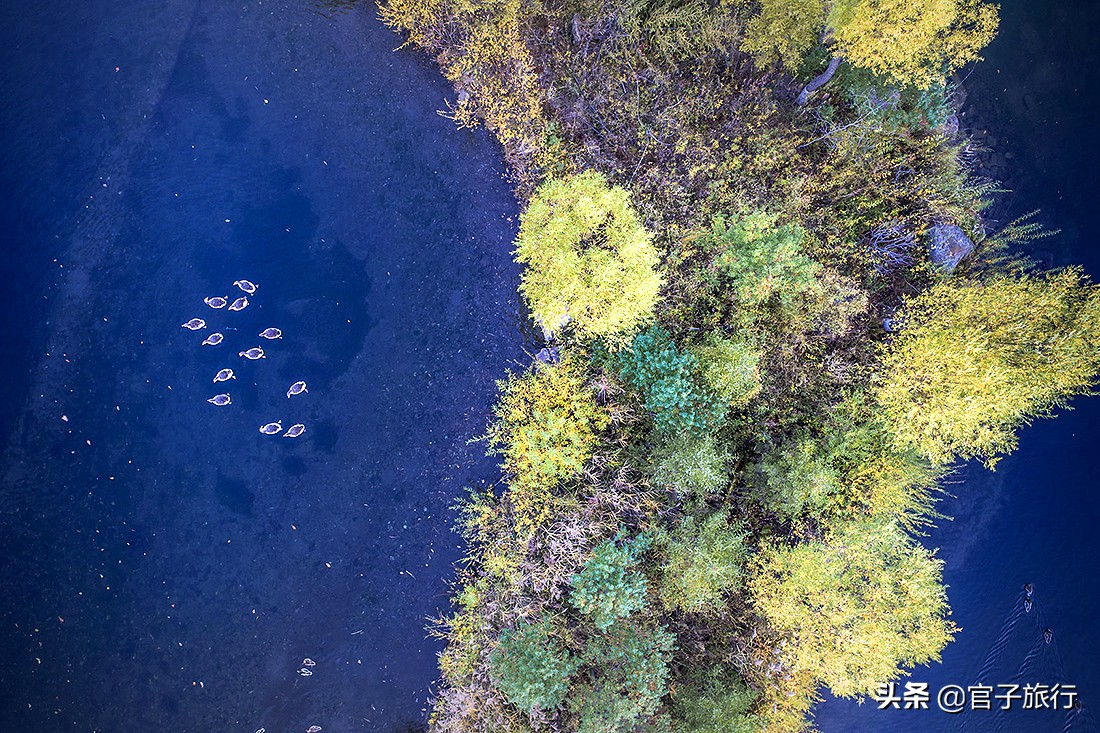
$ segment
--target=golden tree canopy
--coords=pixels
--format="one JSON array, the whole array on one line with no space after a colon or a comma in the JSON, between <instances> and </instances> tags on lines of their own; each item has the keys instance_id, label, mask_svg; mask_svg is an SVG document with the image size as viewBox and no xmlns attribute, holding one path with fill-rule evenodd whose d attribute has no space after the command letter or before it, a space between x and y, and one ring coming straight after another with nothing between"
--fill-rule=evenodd
<instances>
[{"instance_id":1,"label":"golden tree canopy","mask_svg":"<svg viewBox=\"0 0 1100 733\"><path fill-rule=\"evenodd\" d=\"M592 171L548 182L538 189L523 215L516 245L516 259L527 266L519 286L539 324L553 332L570 322L579 331L589 335L609 337L631 332L651 317L663 279L655 270L659 259L648 232L640 222L625 190L609 185L604 175Z\"/></svg>"},{"instance_id":2,"label":"golden tree canopy","mask_svg":"<svg viewBox=\"0 0 1100 733\"><path fill-rule=\"evenodd\" d=\"M884 359L884 376L877 398L900 446L911 447L937 463L978 457L992 464L998 454L1008 453L1016 447L1015 429L1032 418L1046 414L1075 394L1087 392L1100 371L1100 293L1074 269L1045 277L997 278L982 284L939 283L911 301L899 312L900 331Z\"/></svg>"},{"instance_id":3,"label":"golden tree canopy","mask_svg":"<svg viewBox=\"0 0 1100 733\"><path fill-rule=\"evenodd\" d=\"M834 0L829 12L827 22L838 50L852 64L901 83L926 88L942 79L945 72L980 58L978 52L994 38L998 24L998 6L976 0Z\"/></svg>"},{"instance_id":4,"label":"golden tree canopy","mask_svg":"<svg viewBox=\"0 0 1100 733\"><path fill-rule=\"evenodd\" d=\"M949 611L944 587L941 583L942 562L890 521L869 521L848 524L823 540L792 546L773 546L763 553L749 585L756 610L789 641L785 662L798 677L826 684L836 696L848 697L872 693L880 684L900 676L903 668L935 660L954 634L955 625L945 618Z\"/></svg>"}]
</instances>

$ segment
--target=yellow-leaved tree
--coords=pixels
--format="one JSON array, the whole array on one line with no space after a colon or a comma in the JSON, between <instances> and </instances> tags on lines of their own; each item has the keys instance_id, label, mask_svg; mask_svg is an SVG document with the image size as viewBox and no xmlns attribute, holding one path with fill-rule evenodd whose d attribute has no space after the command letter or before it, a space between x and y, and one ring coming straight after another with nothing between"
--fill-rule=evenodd
<instances>
[{"instance_id":1,"label":"yellow-leaved tree","mask_svg":"<svg viewBox=\"0 0 1100 733\"><path fill-rule=\"evenodd\" d=\"M941 582L942 562L891 521L868 520L846 524L819 541L789 546L774 544L765 548L755 565L749 584L754 607L786 641L779 661L807 687L802 694L809 695L818 684L826 684L836 696L849 697L873 693L879 685L899 676L903 669L935 660L956 631L955 625L945 617L949 614L945 590ZM789 704L796 709L808 700L793 700Z\"/></svg>"},{"instance_id":2,"label":"yellow-leaved tree","mask_svg":"<svg viewBox=\"0 0 1100 733\"><path fill-rule=\"evenodd\" d=\"M883 362L884 376L876 396L899 447L912 448L940 465L956 459L981 458L991 465L1003 454L1016 448L1015 428L1066 403L1068 397L1088 391L1100 372L1100 292L1074 268L1043 277L997 277L985 283L939 283L907 303L899 313L900 332L890 345Z\"/></svg>"},{"instance_id":3,"label":"yellow-leaved tree","mask_svg":"<svg viewBox=\"0 0 1100 733\"><path fill-rule=\"evenodd\" d=\"M837 51L850 63L900 83L926 88L943 79L944 74L980 58L979 53L994 37L998 24L998 6L976 0L833 0L827 20Z\"/></svg>"},{"instance_id":4,"label":"yellow-leaved tree","mask_svg":"<svg viewBox=\"0 0 1100 733\"><path fill-rule=\"evenodd\" d=\"M521 375L510 374L507 380L499 383L501 393L487 436L491 449L503 457L503 467L510 476L507 496L515 514L517 531L521 536L529 534L549 516L553 507L553 491L559 483L579 473L595 448L598 431L607 426L608 416L595 402L592 392L586 387L580 367L572 360L567 358L556 364L538 363L529 371Z\"/></svg>"},{"instance_id":5,"label":"yellow-leaved tree","mask_svg":"<svg viewBox=\"0 0 1100 733\"><path fill-rule=\"evenodd\" d=\"M837 56L855 66L869 70L898 84L926 88L943 79L944 75L970 61L979 60L979 51L993 39L998 25L998 6L977 0L761 0L758 14L749 21L742 47L763 63L779 62L792 71L798 68L807 52L824 32ZM837 69L834 62L829 68L828 77Z\"/></svg>"},{"instance_id":6,"label":"yellow-leaved tree","mask_svg":"<svg viewBox=\"0 0 1100 733\"><path fill-rule=\"evenodd\" d=\"M580 333L615 340L618 335L629 334L651 317L663 280L656 270L658 256L649 234L640 221L624 189L611 186L603 175L591 171L547 182L537 190L523 216L516 244L516 259L527 266L522 275L520 289L540 325L547 331L555 332L569 323Z\"/></svg>"}]
</instances>

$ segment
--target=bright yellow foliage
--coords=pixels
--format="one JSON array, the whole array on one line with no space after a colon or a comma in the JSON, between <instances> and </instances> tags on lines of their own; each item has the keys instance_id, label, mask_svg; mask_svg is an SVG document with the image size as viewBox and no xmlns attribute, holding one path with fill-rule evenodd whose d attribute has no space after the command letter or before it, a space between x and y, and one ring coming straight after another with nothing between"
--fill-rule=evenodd
<instances>
[{"instance_id":1,"label":"bright yellow foliage","mask_svg":"<svg viewBox=\"0 0 1100 733\"><path fill-rule=\"evenodd\" d=\"M998 6L976 0L834 0L827 21L838 50L851 64L890 78L900 84L926 88L943 79L944 73L980 58L978 52L994 38L998 24Z\"/></svg>"},{"instance_id":2,"label":"bright yellow foliage","mask_svg":"<svg viewBox=\"0 0 1100 733\"><path fill-rule=\"evenodd\" d=\"M585 335L611 337L625 336L650 319L663 281L655 269L659 258L624 189L610 186L602 174L590 171L575 176L549 181L538 189L522 217L515 258L526 266L519 286L536 319L545 330L556 331L568 323Z\"/></svg>"},{"instance_id":3,"label":"bright yellow foliage","mask_svg":"<svg viewBox=\"0 0 1100 733\"><path fill-rule=\"evenodd\" d=\"M823 26L825 15L825 0L762 0L759 13L748 22L741 48L752 55L762 64L780 63L790 71L797 70L808 50L814 45Z\"/></svg>"},{"instance_id":4,"label":"bright yellow foliage","mask_svg":"<svg viewBox=\"0 0 1100 733\"><path fill-rule=\"evenodd\" d=\"M903 327L884 358L884 380L878 391L878 401L900 447L913 448L936 463L979 457L993 465L997 456L1016 448L1015 428L1064 404L1069 397L1089 391L1100 370L1100 292L1084 280L1077 269L1045 277L997 278L983 284L939 283L905 305L898 318Z\"/></svg>"},{"instance_id":5,"label":"bright yellow foliage","mask_svg":"<svg viewBox=\"0 0 1100 733\"><path fill-rule=\"evenodd\" d=\"M748 22L741 48L763 64L780 63L790 71L797 70L808 50L813 47L823 29L828 29L837 52L852 64L889 78L899 84L926 88L943 79L945 73L980 58L978 52L993 39L998 25L998 6L976 0L761 0L759 12Z\"/></svg>"},{"instance_id":6,"label":"bright yellow foliage","mask_svg":"<svg viewBox=\"0 0 1100 733\"><path fill-rule=\"evenodd\" d=\"M836 696L849 697L872 693L879 684L897 678L904 668L936 660L957 629L945 616L949 613L945 590L941 583L942 561L909 537L894 522L870 521L848 524L820 541L792 546L773 545L765 549L750 580L750 590L755 608L788 642L780 656L795 677L825 683Z\"/></svg>"},{"instance_id":7,"label":"bright yellow foliage","mask_svg":"<svg viewBox=\"0 0 1100 733\"><path fill-rule=\"evenodd\" d=\"M608 418L585 385L578 366L570 360L555 364L537 364L534 369L520 376L511 373L506 381L500 383L501 399L494 409L495 418L487 434L491 448L503 456L503 467L510 475L508 498L515 514L517 533L522 536L531 532L549 516L553 502L553 490L561 481L577 474L591 455L597 442L597 432L607 426Z\"/></svg>"}]
</instances>

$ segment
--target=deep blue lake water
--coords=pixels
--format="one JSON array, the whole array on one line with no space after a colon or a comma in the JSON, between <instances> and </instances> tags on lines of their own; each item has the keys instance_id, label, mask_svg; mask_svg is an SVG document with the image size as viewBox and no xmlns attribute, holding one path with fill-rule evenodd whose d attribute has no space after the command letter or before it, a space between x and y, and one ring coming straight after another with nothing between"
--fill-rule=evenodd
<instances>
[{"instance_id":1,"label":"deep blue lake water","mask_svg":"<svg viewBox=\"0 0 1100 733\"><path fill-rule=\"evenodd\" d=\"M523 355L510 246L516 211L496 148L484 133L460 131L436 113L450 92L427 57L407 50L375 20L371 4L93 0L0 6L0 266L4 357L0 364L0 731L304 731L393 731L422 721L438 646L424 634L424 618L446 607L446 583L458 550L447 509L466 484L494 477L494 467L469 440L482 430L496 379ZM941 509L955 518L930 532L927 543L940 548L959 634L941 664L915 670L912 680L948 684L1033 682L1075 684L1087 708L1077 715L881 711L840 700L817 707L822 731L1071 731L1096 729L1090 702L1100 696L1098 607L1100 398L1023 431L1020 450L992 474L973 466L960 471ZM1034 246L1051 265L1079 262L1100 278L1096 217L1100 147L1092 133L1100 61L1094 41L1098 3L1005 0L1001 35L968 79L965 123L986 131L997 152L989 166L1014 189L997 206L1004 220L1041 206L1041 221L1064 232ZM229 294L240 277L261 285L247 310L234 314L206 308L203 297ZM269 325L286 332L257 363L235 357ZM258 426L272 420L308 425L298 441L259 435ZM1023 583L1035 584L1034 610L1021 614ZM219 348L198 345L214 327L227 336ZM178 324L202 316L212 328L192 334ZM223 366L238 372L225 388L210 381ZM286 387L302 378L309 393L288 401ZM204 400L225 390L234 404L218 409Z\"/></svg>"},{"instance_id":2,"label":"deep blue lake water","mask_svg":"<svg viewBox=\"0 0 1100 733\"><path fill-rule=\"evenodd\" d=\"M305 731L391 731L423 722L439 644L425 636L426 618L447 608L446 583L459 552L449 507L471 482L495 478L494 465L470 439L482 433L497 379L522 353L512 249L516 208L495 143L436 114L449 91L429 58L411 51L394 52L401 39L376 21L374 7L263 0L92 1L3 4L0 10L0 235L3 283L0 502L0 731ZM260 286L238 314L206 307L204 296L244 295L231 285L242 277ZM263 343L268 357L254 362L237 357L267 326L283 329L284 339ZM308 426L298 440L260 435L258 426L276 420ZM213 329L226 335L220 347L199 346ZM215 386L213 375L227 366L238 378ZM233 404L216 408L205 400L229 391ZM179 326L197 316L210 326L194 333ZM308 393L287 399L287 387L301 379Z\"/></svg>"}]
</instances>

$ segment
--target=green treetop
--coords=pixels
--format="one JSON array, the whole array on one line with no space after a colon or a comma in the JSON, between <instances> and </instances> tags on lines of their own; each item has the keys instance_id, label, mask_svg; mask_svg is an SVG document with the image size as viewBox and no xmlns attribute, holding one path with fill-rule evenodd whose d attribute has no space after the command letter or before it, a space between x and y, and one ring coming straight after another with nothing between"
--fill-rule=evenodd
<instances>
[{"instance_id":1,"label":"green treetop","mask_svg":"<svg viewBox=\"0 0 1100 733\"><path fill-rule=\"evenodd\" d=\"M547 182L537 190L523 215L516 245L516 259L527 266L523 273L520 288L538 322L548 331L555 331L570 322L579 332L593 336L613 337L631 331L651 317L663 279L656 271L658 256L648 233L640 222L625 190L611 186L601 174L592 171Z\"/></svg>"},{"instance_id":2,"label":"green treetop","mask_svg":"<svg viewBox=\"0 0 1100 733\"><path fill-rule=\"evenodd\" d=\"M886 353L878 401L900 447L912 448L937 463L978 457L994 464L997 456L1016 448L1015 428L1064 404L1070 396L1088 391L1100 371L1100 293L1074 269L1044 277L996 278L982 284L939 283L906 304L899 314L901 329Z\"/></svg>"},{"instance_id":3,"label":"green treetop","mask_svg":"<svg viewBox=\"0 0 1100 733\"><path fill-rule=\"evenodd\" d=\"M645 576L636 570L642 554L650 547L651 539L645 534L628 541L623 542L624 536L621 531L618 536L597 546L580 573L571 578L573 589L570 598L574 607L590 617L597 629L606 630L616 621L645 606L647 585Z\"/></svg>"},{"instance_id":4,"label":"green treetop","mask_svg":"<svg viewBox=\"0 0 1100 733\"><path fill-rule=\"evenodd\" d=\"M509 701L527 713L536 708L552 710L561 704L569 688L569 679L577 670L579 663L553 635L550 620L544 619L534 624L523 624L515 629L505 631L500 637L498 645L490 657L490 669L495 683Z\"/></svg>"}]
</instances>

